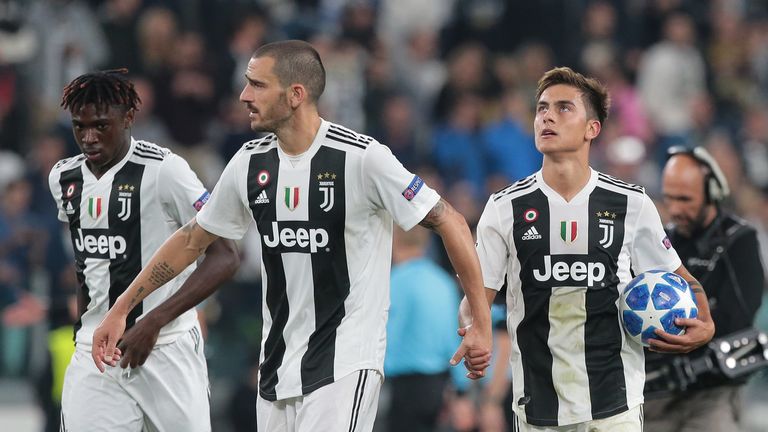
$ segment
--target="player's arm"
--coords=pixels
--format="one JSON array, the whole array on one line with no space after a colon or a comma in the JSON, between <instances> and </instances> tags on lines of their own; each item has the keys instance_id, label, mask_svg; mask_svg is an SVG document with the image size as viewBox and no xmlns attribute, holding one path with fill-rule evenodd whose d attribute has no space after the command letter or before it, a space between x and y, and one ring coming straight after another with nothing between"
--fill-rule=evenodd
<instances>
[{"instance_id":1,"label":"player's arm","mask_svg":"<svg viewBox=\"0 0 768 432\"><path fill-rule=\"evenodd\" d=\"M478 378L484 375L484 371L490 364L492 341L490 310L487 291L484 287L479 262L470 230L463 216L459 213L449 204L442 197L419 224L436 232L442 238L445 249L452 264L458 275L460 284L465 294L472 319L472 325L465 330L461 344L451 360L451 364L455 365L464 357L472 378Z\"/></svg>"},{"instance_id":2,"label":"player's arm","mask_svg":"<svg viewBox=\"0 0 768 432\"><path fill-rule=\"evenodd\" d=\"M129 330L123 336L118 346L122 353L121 366L134 368L139 365L143 365L153 349L157 339L160 329L187 311L193 308L216 291L219 286L231 278L239 267L239 256L234 241L228 239L220 238L212 242L205 252L205 256L194 271L186 280L177 292L149 312Z\"/></svg>"},{"instance_id":3,"label":"player's arm","mask_svg":"<svg viewBox=\"0 0 768 432\"><path fill-rule=\"evenodd\" d=\"M711 317L707 296L701 284L689 272L682 264L675 272L686 280L689 284L691 289L694 294L698 309L698 314L697 318L686 319L678 318L674 321L676 325L686 327L685 335L675 336L665 332L660 329L656 329L656 334L663 338L663 340L653 339L649 339L649 349L660 352L673 353L687 353L703 345L711 340L714 334L715 329L715 325Z\"/></svg>"},{"instance_id":4,"label":"player's arm","mask_svg":"<svg viewBox=\"0 0 768 432\"><path fill-rule=\"evenodd\" d=\"M124 332L128 313L140 302L155 290L171 280L196 260L219 237L208 232L197 224L196 219L193 219L168 238L152 257L148 263L111 308L93 335L92 357L99 370L104 372L104 361L111 361L117 342L122 336Z\"/></svg>"}]
</instances>

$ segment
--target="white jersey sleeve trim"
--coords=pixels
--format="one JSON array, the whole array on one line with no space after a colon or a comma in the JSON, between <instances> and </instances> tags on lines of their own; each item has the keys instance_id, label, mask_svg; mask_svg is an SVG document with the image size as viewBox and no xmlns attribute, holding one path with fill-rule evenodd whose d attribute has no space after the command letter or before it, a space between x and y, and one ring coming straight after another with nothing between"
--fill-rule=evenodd
<instances>
[{"instance_id":1,"label":"white jersey sleeve trim","mask_svg":"<svg viewBox=\"0 0 768 432\"><path fill-rule=\"evenodd\" d=\"M395 157L387 147L373 140L368 146L363 155L362 174L365 189L375 207L386 209L401 228L408 231L424 219L429 212L440 200L439 194L424 183L422 179L405 168Z\"/></svg>"},{"instance_id":2,"label":"white jersey sleeve trim","mask_svg":"<svg viewBox=\"0 0 768 432\"><path fill-rule=\"evenodd\" d=\"M242 173L240 164L247 160L249 153L241 151L232 158L225 168L208 201L196 216L197 223L204 229L210 233L227 239L238 240L244 236L252 221L250 210L246 203L244 188L245 177Z\"/></svg>"},{"instance_id":3,"label":"white jersey sleeve trim","mask_svg":"<svg viewBox=\"0 0 768 432\"><path fill-rule=\"evenodd\" d=\"M634 235L630 248L632 268L636 274L651 270L661 270L671 272L677 269L683 264L674 248L665 244L666 235L658 212L652 200L643 192L637 218L636 216Z\"/></svg>"},{"instance_id":4,"label":"white jersey sleeve trim","mask_svg":"<svg viewBox=\"0 0 768 432\"><path fill-rule=\"evenodd\" d=\"M484 285L487 288L499 291L504 284L509 253L509 249L501 230L501 222L494 196L491 196L486 205L485 209L482 214L477 229L477 250L482 272Z\"/></svg>"}]
</instances>

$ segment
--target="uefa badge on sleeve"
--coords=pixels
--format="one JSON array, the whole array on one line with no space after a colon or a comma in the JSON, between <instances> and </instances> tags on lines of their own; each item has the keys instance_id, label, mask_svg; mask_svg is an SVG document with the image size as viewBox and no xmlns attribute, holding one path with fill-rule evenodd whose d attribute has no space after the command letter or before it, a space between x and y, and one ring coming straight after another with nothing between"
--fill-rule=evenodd
<instances>
[{"instance_id":1,"label":"uefa badge on sleeve","mask_svg":"<svg viewBox=\"0 0 768 432\"><path fill-rule=\"evenodd\" d=\"M418 175L414 175L414 176L407 188L402 192L402 194L406 200L411 201L416 196L423 185L424 181Z\"/></svg>"}]
</instances>

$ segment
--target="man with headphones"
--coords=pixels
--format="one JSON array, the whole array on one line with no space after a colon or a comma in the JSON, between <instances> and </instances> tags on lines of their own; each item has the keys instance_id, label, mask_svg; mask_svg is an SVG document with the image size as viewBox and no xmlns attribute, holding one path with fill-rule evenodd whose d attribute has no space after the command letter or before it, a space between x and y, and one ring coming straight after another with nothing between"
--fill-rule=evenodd
<instances>
[{"instance_id":1,"label":"man with headphones","mask_svg":"<svg viewBox=\"0 0 768 432\"><path fill-rule=\"evenodd\" d=\"M684 264L705 288L716 329L715 339L751 327L762 298L764 278L756 231L744 220L722 209L719 204L729 195L728 183L716 162L704 148L671 147L669 152L662 179L663 198L671 223L667 228L668 236ZM674 370L673 363L682 359L677 356L650 353L646 356L648 377L645 408L646 430L658 432L716 431L739 431L740 406L740 389L746 380L729 379L713 371L697 376L693 385L689 382L686 389L663 393L661 398L653 399L648 389L654 389L653 376L661 376L662 385L669 385L672 374L660 372ZM704 346L689 354L685 361L693 362L708 355L708 348Z\"/></svg>"}]
</instances>

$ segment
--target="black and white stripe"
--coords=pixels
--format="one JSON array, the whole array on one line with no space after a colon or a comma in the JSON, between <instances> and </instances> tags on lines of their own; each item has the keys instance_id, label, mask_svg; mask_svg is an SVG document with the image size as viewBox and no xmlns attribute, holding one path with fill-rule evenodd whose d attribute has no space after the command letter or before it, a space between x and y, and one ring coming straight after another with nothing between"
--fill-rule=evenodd
<instances>
[{"instance_id":1,"label":"black and white stripe","mask_svg":"<svg viewBox=\"0 0 768 432\"><path fill-rule=\"evenodd\" d=\"M339 143L350 145L361 149L365 149L373 139L370 137L356 133L343 127L336 125L331 125L325 137Z\"/></svg>"},{"instance_id":2,"label":"black and white stripe","mask_svg":"<svg viewBox=\"0 0 768 432\"><path fill-rule=\"evenodd\" d=\"M329 243L335 245L329 252L312 254L311 259L312 263L315 317L315 331L310 335L307 349L301 363L302 392L306 394L324 385L334 381L334 368L336 332L346 313L344 303L350 293L350 281L346 253L345 230L346 214L345 173L346 152L325 146L320 148L312 160L310 174L312 178L325 171L335 172L337 176L334 182L335 205L327 213L321 206L324 196L319 188L311 187L309 191L309 220L326 228L329 234Z\"/></svg>"},{"instance_id":3,"label":"black and white stripe","mask_svg":"<svg viewBox=\"0 0 768 432\"><path fill-rule=\"evenodd\" d=\"M606 266L606 277L608 281L605 288L587 290L585 301L587 313L584 332L585 336L584 344L585 360L589 382L589 391L593 418L602 418L627 410L627 400L624 367L621 356L616 354L622 350L623 336L621 327L617 325L616 318L620 314L617 308L618 290L618 259L625 238L625 219L628 207L628 196L600 187L599 182L589 199L589 215L607 211L617 216L612 220L613 241L606 249L598 243L604 234L599 225L600 218L589 217L589 252Z\"/></svg>"},{"instance_id":4,"label":"black and white stripe","mask_svg":"<svg viewBox=\"0 0 768 432\"><path fill-rule=\"evenodd\" d=\"M361 408L368 377L370 370L367 369L358 371L358 379L353 401L351 412L349 427L348 431L353 432L356 430L360 409Z\"/></svg>"},{"instance_id":5,"label":"black and white stripe","mask_svg":"<svg viewBox=\"0 0 768 432\"><path fill-rule=\"evenodd\" d=\"M602 173L598 173L598 181L606 183L609 185L621 188L625 190L639 193L644 195L644 188L641 186L628 183L611 176Z\"/></svg>"},{"instance_id":6,"label":"black and white stripe","mask_svg":"<svg viewBox=\"0 0 768 432\"><path fill-rule=\"evenodd\" d=\"M109 266L110 279L109 298L109 306L111 307L142 269L141 208L141 188L145 167L146 166L129 161L114 176L113 185L133 185L132 198L128 200L130 207L130 215L125 221L118 216L122 209L118 193L111 193L109 203L108 221L110 234L123 237L126 242L126 250L130 252L111 260ZM143 303L139 302L129 314L126 321L126 328L130 328L143 312Z\"/></svg>"},{"instance_id":7,"label":"black and white stripe","mask_svg":"<svg viewBox=\"0 0 768 432\"><path fill-rule=\"evenodd\" d=\"M276 400L276 387L278 380L278 370L282 363L286 348L284 330L290 314L290 306L288 302L286 290L286 277L281 254L273 252L262 243L262 259L265 267L266 277L266 305L273 321L268 334L262 336L264 340L264 358L260 366L260 376L259 389L263 398L272 401ZM254 154L250 157L247 185L248 200L254 220L260 232L269 232L271 223L277 219L275 206L279 199L277 192L280 160L276 148L266 152ZM258 173L262 170L267 170L271 176L270 182L264 186L260 186L257 181ZM270 201L273 205L255 205L258 195L265 190Z\"/></svg>"},{"instance_id":8,"label":"black and white stripe","mask_svg":"<svg viewBox=\"0 0 768 432\"><path fill-rule=\"evenodd\" d=\"M532 187L536 185L536 178L535 174L528 177L518 181L500 190L493 194L494 200L498 200L506 196L514 193L519 192Z\"/></svg>"},{"instance_id":9,"label":"black and white stripe","mask_svg":"<svg viewBox=\"0 0 768 432\"><path fill-rule=\"evenodd\" d=\"M160 161L164 160L166 155L166 151L159 146L141 141L137 141L133 151L133 154L139 157Z\"/></svg>"},{"instance_id":10,"label":"black and white stripe","mask_svg":"<svg viewBox=\"0 0 768 432\"><path fill-rule=\"evenodd\" d=\"M517 248L517 257L521 264L519 277L522 283L522 291L525 308L525 317L517 328L516 335L521 354L525 379L524 386L524 396L512 402L524 408L528 419L556 419L558 411L558 396L555 390L552 374L553 356L547 344L550 333L550 323L548 313L549 307L551 289L538 289L539 283L533 277L533 267L538 265L541 256L550 254L549 248L551 232L547 229L540 229L541 239L526 242L521 241ZM524 212L532 207L539 210L537 224L541 227L549 227L548 199L540 189L536 188L531 192L512 199L512 206L514 213L514 221L513 235L516 242L521 238L530 225L525 223Z\"/></svg>"},{"instance_id":11,"label":"black and white stripe","mask_svg":"<svg viewBox=\"0 0 768 432\"><path fill-rule=\"evenodd\" d=\"M83 175L80 163L75 165L75 167L61 173L59 181L62 195L62 208L66 209L70 208L73 210L67 214L71 237L73 244L78 236L78 231L81 227L81 206L83 186ZM84 274L85 264L85 259L77 254L75 256L75 266L78 285L76 298L78 319L74 326L74 336L82 326L82 316L91 300L90 291ZM72 188L73 194L67 194L69 188ZM61 167L66 163L62 160ZM77 159L83 160L84 156Z\"/></svg>"},{"instance_id":12,"label":"black and white stripe","mask_svg":"<svg viewBox=\"0 0 768 432\"><path fill-rule=\"evenodd\" d=\"M252 150L259 147L267 146L277 140L276 136L273 132L263 137L247 142L243 145L242 149L246 151Z\"/></svg>"}]
</instances>

